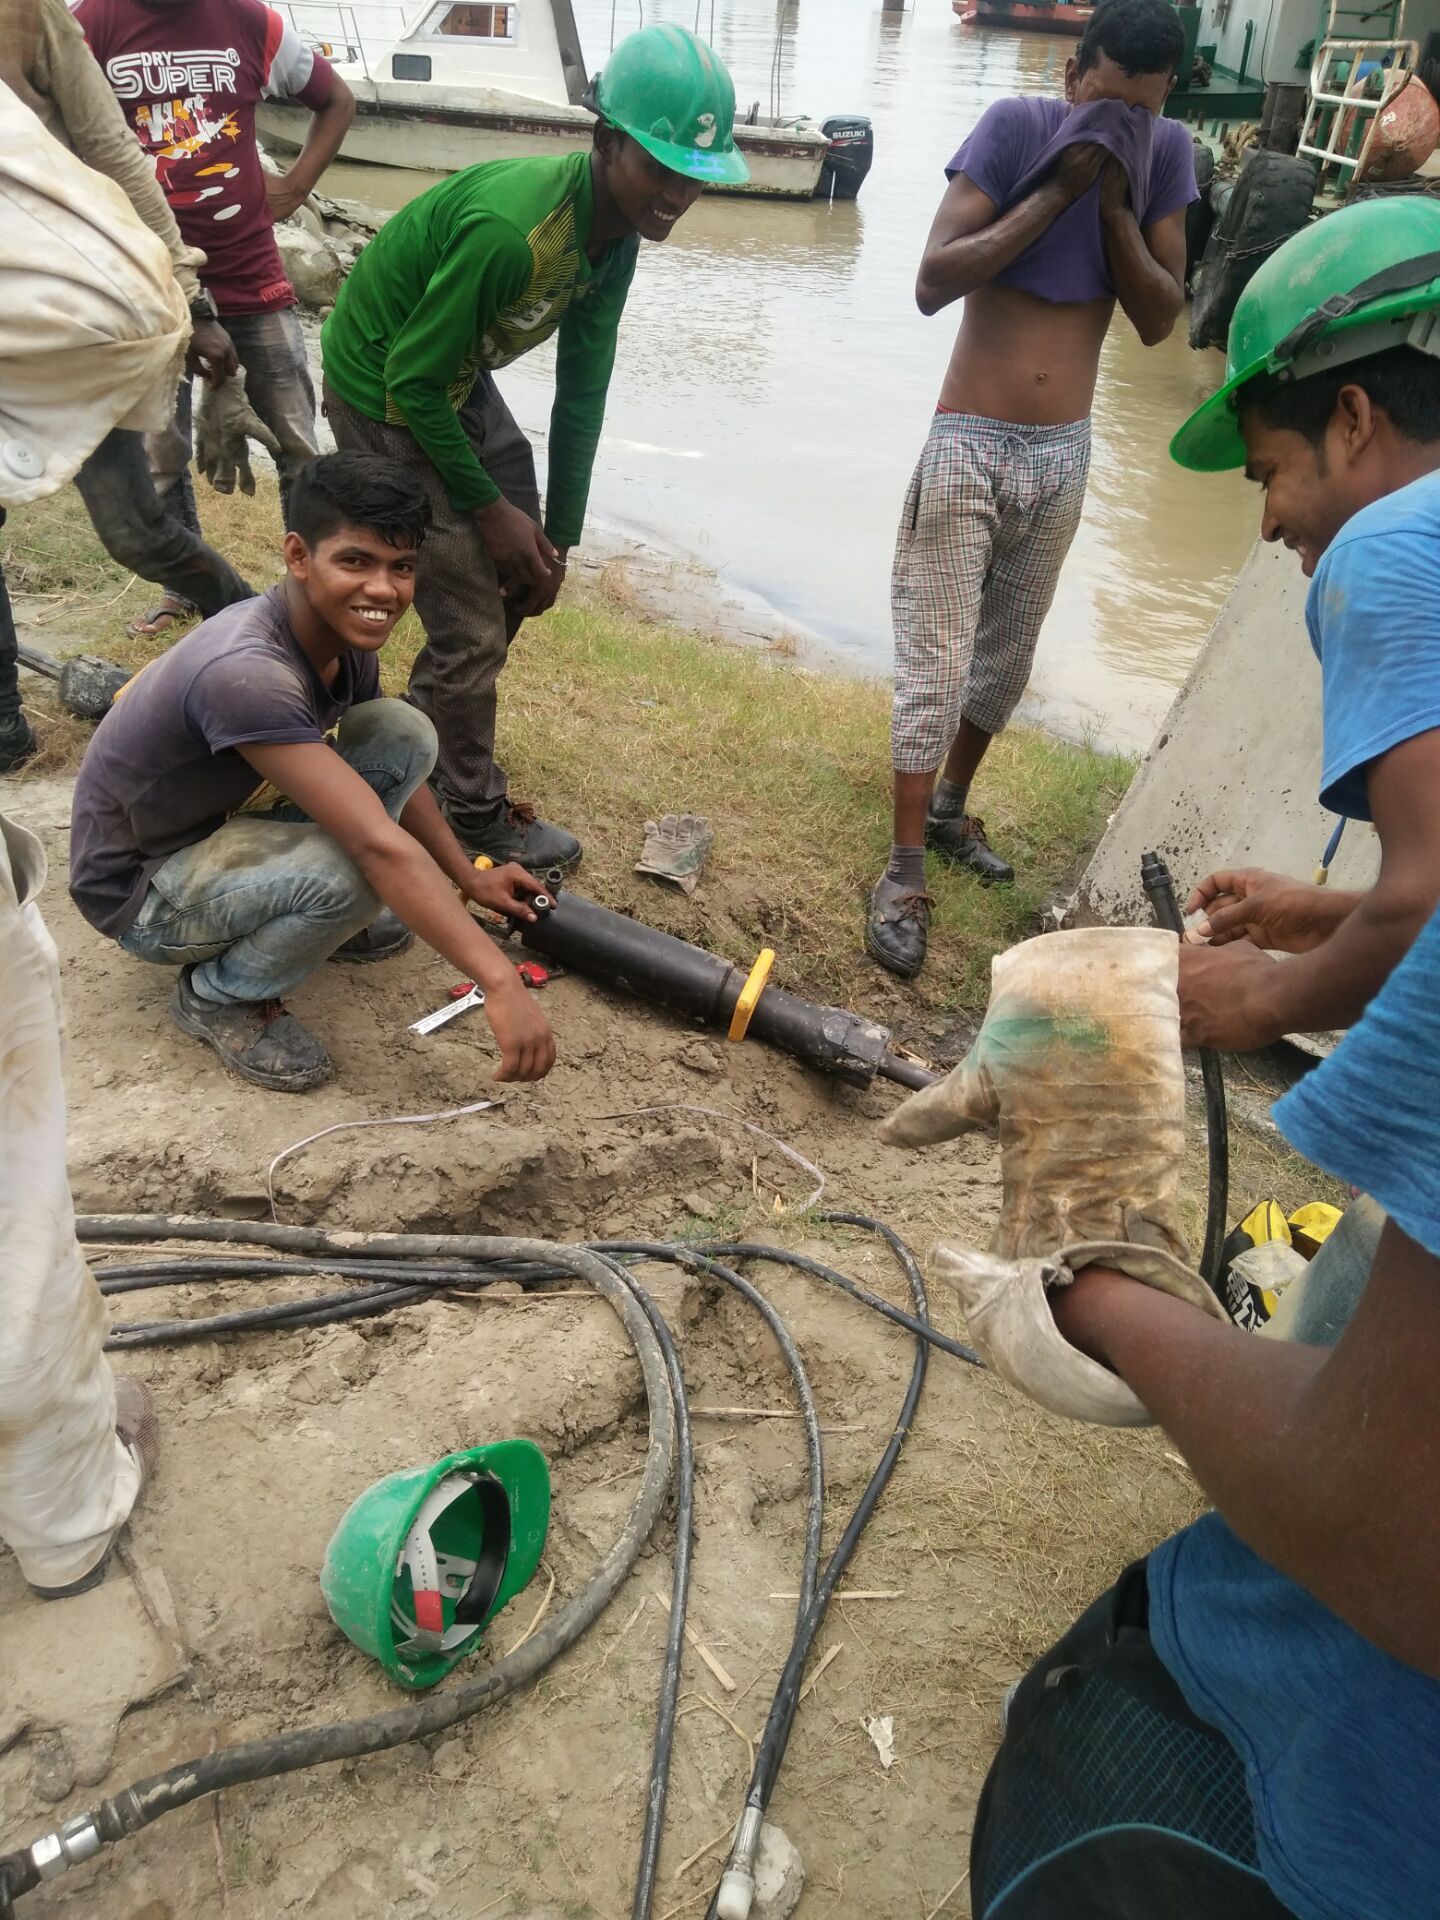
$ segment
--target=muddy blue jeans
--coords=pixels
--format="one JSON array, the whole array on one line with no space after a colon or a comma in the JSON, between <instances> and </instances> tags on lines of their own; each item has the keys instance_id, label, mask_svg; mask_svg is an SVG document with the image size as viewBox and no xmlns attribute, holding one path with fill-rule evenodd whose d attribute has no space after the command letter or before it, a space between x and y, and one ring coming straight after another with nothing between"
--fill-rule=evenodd
<instances>
[{"instance_id":1,"label":"muddy blue jeans","mask_svg":"<svg viewBox=\"0 0 1440 1920\"><path fill-rule=\"evenodd\" d=\"M157 964L194 967L190 983L201 998L219 1003L254 1003L283 997L377 915L381 902L353 861L299 808L283 802L270 812L235 815L206 839L171 856L154 874L137 918L119 940L127 952ZM437 738L427 717L398 700L378 699L353 708L340 723L334 747L378 796L394 820L434 768Z\"/></svg>"}]
</instances>

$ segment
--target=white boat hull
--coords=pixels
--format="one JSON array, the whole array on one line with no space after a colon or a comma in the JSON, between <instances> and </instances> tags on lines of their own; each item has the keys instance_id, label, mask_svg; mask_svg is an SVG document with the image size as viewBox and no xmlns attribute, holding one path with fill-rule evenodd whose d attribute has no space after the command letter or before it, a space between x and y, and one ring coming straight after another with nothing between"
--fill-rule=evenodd
<instances>
[{"instance_id":1,"label":"white boat hull","mask_svg":"<svg viewBox=\"0 0 1440 1920\"><path fill-rule=\"evenodd\" d=\"M411 103L358 99L356 117L341 146L341 157L351 161L424 171L451 172L482 161L579 150L591 144L592 115L575 108L485 111L465 106L419 108ZM708 189L778 198L811 199L816 191L829 141L814 128L783 129L736 126L736 142L749 163L750 178L745 187ZM261 102L256 125L267 144L288 152L300 148L310 125L309 111L288 103Z\"/></svg>"}]
</instances>

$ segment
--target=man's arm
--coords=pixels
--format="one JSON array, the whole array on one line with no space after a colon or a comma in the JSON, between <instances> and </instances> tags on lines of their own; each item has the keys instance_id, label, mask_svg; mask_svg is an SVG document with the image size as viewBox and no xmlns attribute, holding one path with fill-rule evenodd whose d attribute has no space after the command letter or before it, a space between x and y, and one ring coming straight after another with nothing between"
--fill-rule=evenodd
<instances>
[{"instance_id":1,"label":"man's arm","mask_svg":"<svg viewBox=\"0 0 1440 1920\"><path fill-rule=\"evenodd\" d=\"M309 130L301 150L288 170L281 175L266 174L265 189L272 220L281 221L294 212L309 196L336 155L354 118L357 105L352 91L340 76L332 74L329 95L325 103L312 112Z\"/></svg>"},{"instance_id":2,"label":"man's arm","mask_svg":"<svg viewBox=\"0 0 1440 1920\"><path fill-rule=\"evenodd\" d=\"M519 888L504 874L478 875L455 842L448 851L442 822L430 820L425 801L413 797L405 813L441 851L450 870L447 878L419 835L390 819L376 794L346 762L321 741L274 745L248 744L238 749L257 774L307 813L354 862L384 904L463 975L474 980L486 991L485 1011L502 1056L496 1080L538 1080L553 1066L555 1049L550 1026L506 959L455 897L454 885L482 904L500 908Z\"/></svg>"},{"instance_id":3,"label":"man's arm","mask_svg":"<svg viewBox=\"0 0 1440 1920\"><path fill-rule=\"evenodd\" d=\"M1293 953L1307 952L1327 941L1364 898L1364 891L1339 889L1301 881L1256 868L1235 868L1212 871L1199 882L1187 902L1186 913L1202 912L1204 920L1198 929L1215 947L1243 939L1260 948Z\"/></svg>"},{"instance_id":4,"label":"man's arm","mask_svg":"<svg viewBox=\"0 0 1440 1920\"><path fill-rule=\"evenodd\" d=\"M1002 215L997 203L962 171L952 179L928 235L916 284L916 300L921 312L930 316L988 282L1012 263L1059 215L1094 183L1107 156L1104 148L1082 143L1066 148L1052 174Z\"/></svg>"},{"instance_id":5,"label":"man's arm","mask_svg":"<svg viewBox=\"0 0 1440 1920\"><path fill-rule=\"evenodd\" d=\"M1182 1030L1185 1043L1241 1050L1267 1045L1289 1032L1320 1032L1353 1025L1403 956L1440 900L1440 810L1433 802L1440 783L1440 729L1432 729L1391 748L1366 769L1367 797L1383 851L1379 878L1323 944L1282 963L1271 961L1243 941L1223 948L1182 947L1180 981Z\"/></svg>"},{"instance_id":6,"label":"man's arm","mask_svg":"<svg viewBox=\"0 0 1440 1920\"><path fill-rule=\"evenodd\" d=\"M613 265L606 283L569 307L557 332L556 385L551 417L544 531L555 547L559 559L548 582L531 590L517 608L525 616L543 613L558 597L569 549L580 541L616 354L619 326L639 255L635 247L626 263Z\"/></svg>"},{"instance_id":7,"label":"man's arm","mask_svg":"<svg viewBox=\"0 0 1440 1920\"><path fill-rule=\"evenodd\" d=\"M1150 225L1142 231L1130 203L1128 179L1119 161L1110 158L1102 176L1100 211L1106 254L1119 302L1143 344L1152 347L1167 338L1183 308L1186 253L1184 208Z\"/></svg>"},{"instance_id":8,"label":"man's arm","mask_svg":"<svg viewBox=\"0 0 1440 1920\"><path fill-rule=\"evenodd\" d=\"M1385 1652L1440 1679L1440 1534L1429 1497L1440 1469L1440 1262L1391 1223L1385 1229L1366 1290L1349 1328L1332 1351L1260 1339L1122 1275L1092 1268L1051 1298L1057 1325L1071 1343L1120 1374L1179 1447L1220 1514L1250 1546Z\"/></svg>"}]
</instances>

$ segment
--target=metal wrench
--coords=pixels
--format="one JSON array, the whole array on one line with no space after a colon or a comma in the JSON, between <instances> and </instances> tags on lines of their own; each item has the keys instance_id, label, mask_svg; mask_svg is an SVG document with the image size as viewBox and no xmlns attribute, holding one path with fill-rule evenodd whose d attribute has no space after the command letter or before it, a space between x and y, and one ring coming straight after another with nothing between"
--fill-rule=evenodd
<instances>
[{"instance_id":1,"label":"metal wrench","mask_svg":"<svg viewBox=\"0 0 1440 1920\"><path fill-rule=\"evenodd\" d=\"M483 990L471 983L466 983L463 987L452 990L452 998L447 1004L410 1025L410 1031L421 1035L430 1033L466 1011L486 1004Z\"/></svg>"}]
</instances>

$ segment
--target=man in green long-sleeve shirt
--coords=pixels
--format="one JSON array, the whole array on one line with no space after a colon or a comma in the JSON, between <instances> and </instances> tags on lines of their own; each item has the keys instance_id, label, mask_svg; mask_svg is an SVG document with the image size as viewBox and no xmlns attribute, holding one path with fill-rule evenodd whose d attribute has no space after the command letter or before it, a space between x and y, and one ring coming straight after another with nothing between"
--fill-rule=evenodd
<instances>
[{"instance_id":1,"label":"man in green long-sleeve shirt","mask_svg":"<svg viewBox=\"0 0 1440 1920\"><path fill-rule=\"evenodd\" d=\"M642 237L662 242L708 182L743 182L746 165L733 146L734 86L711 48L682 28L664 25L634 33L617 47L586 100L599 115L591 152L486 163L462 170L394 216L360 256L322 333L326 411L339 445L386 453L418 469L435 516L417 569L415 603L428 640L411 673L409 698L434 721L441 744L433 784L450 825L470 851L539 869L580 859L580 841L512 800L494 756L496 681L520 622L553 606L563 581L568 551L580 538L620 323ZM551 420L547 498L542 522L531 447L496 390L492 374L557 332L556 391Z\"/></svg>"}]
</instances>

